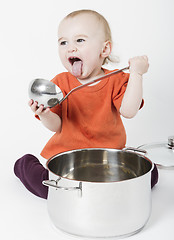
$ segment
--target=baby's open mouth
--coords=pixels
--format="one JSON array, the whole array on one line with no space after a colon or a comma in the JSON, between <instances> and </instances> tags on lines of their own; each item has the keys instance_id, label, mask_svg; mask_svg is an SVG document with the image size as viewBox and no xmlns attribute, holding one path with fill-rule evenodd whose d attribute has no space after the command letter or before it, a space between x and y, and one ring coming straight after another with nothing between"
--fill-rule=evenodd
<instances>
[{"instance_id":1,"label":"baby's open mouth","mask_svg":"<svg viewBox=\"0 0 174 240\"><path fill-rule=\"evenodd\" d=\"M76 57L71 57L68 59L72 66L72 72L75 77L79 77L82 73L82 67L83 63L81 59Z\"/></svg>"},{"instance_id":2,"label":"baby's open mouth","mask_svg":"<svg viewBox=\"0 0 174 240\"><path fill-rule=\"evenodd\" d=\"M71 57L68 59L72 66L74 63L74 62L79 61L81 61L81 59L76 57Z\"/></svg>"}]
</instances>

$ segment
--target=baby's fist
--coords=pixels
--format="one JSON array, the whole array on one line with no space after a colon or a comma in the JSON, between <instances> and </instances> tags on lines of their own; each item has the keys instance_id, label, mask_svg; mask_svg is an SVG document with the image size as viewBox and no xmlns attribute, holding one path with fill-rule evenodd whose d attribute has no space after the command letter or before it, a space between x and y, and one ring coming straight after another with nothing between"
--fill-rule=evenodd
<instances>
[{"instance_id":1,"label":"baby's fist","mask_svg":"<svg viewBox=\"0 0 174 240\"><path fill-rule=\"evenodd\" d=\"M145 56L139 56L129 59L129 63L130 71L131 73L135 72L141 75L142 75L148 71L149 65L147 56L143 55Z\"/></svg>"}]
</instances>

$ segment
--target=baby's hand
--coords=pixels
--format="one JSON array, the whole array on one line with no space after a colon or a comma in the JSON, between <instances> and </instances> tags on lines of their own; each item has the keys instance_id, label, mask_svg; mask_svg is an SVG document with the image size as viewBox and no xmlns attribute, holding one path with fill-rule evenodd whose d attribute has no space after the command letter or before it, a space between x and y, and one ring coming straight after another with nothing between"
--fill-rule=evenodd
<instances>
[{"instance_id":1,"label":"baby's hand","mask_svg":"<svg viewBox=\"0 0 174 240\"><path fill-rule=\"evenodd\" d=\"M50 111L50 108L46 108L46 110L43 105L40 105L38 108L38 104L35 100L35 102L31 99L28 103L28 104L33 112L37 115L39 116L44 115Z\"/></svg>"},{"instance_id":2,"label":"baby's hand","mask_svg":"<svg viewBox=\"0 0 174 240\"><path fill-rule=\"evenodd\" d=\"M130 73L131 73L135 72L141 75L142 75L148 71L149 65L147 56L143 55L145 56L139 56L129 59Z\"/></svg>"}]
</instances>

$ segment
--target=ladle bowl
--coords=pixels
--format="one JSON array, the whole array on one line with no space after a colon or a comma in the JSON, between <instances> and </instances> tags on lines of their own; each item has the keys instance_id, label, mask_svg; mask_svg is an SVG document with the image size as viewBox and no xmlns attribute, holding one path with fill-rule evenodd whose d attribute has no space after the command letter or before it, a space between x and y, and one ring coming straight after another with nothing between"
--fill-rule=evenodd
<instances>
[{"instance_id":1,"label":"ladle bowl","mask_svg":"<svg viewBox=\"0 0 174 240\"><path fill-rule=\"evenodd\" d=\"M58 104L61 99L63 98L63 94L61 90L57 85L50 81L44 79L38 78L33 80L32 80L29 85L28 94L29 92L29 98L33 100L38 102L38 106L43 105L44 105L45 108L49 107L53 107Z\"/></svg>"},{"instance_id":2,"label":"ladle bowl","mask_svg":"<svg viewBox=\"0 0 174 240\"><path fill-rule=\"evenodd\" d=\"M129 67L126 67L119 70L116 70L107 74L103 75L103 76L90 81L85 84L84 84L72 89L66 96L63 96L63 94L61 90L57 85L50 81L43 79L39 78L35 79L30 82L28 91L29 95L29 98L33 100L38 102L38 106L43 105L44 105L44 108L51 107L49 108L56 106L54 105L60 104L72 93L84 87L99 81L105 78L123 71L129 69Z\"/></svg>"}]
</instances>

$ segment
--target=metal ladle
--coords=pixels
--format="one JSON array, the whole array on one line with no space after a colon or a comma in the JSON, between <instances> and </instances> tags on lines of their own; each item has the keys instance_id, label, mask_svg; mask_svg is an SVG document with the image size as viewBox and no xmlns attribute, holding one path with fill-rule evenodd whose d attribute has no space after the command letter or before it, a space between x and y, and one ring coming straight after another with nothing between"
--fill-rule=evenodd
<instances>
[{"instance_id":1,"label":"metal ladle","mask_svg":"<svg viewBox=\"0 0 174 240\"><path fill-rule=\"evenodd\" d=\"M72 89L64 98L61 90L57 85L50 81L43 79L40 78L32 80L30 83L28 91L29 95L29 98L33 100L38 102L38 106L43 105L44 105L45 108L50 107L50 108L56 106L54 105L60 104L71 94L76 91L89 85L99 81L105 78L118 73L122 71L130 69L128 68L130 67L126 67L119 70L116 70L110 73L106 74L101 77L95 79L85 84L84 84Z\"/></svg>"}]
</instances>

